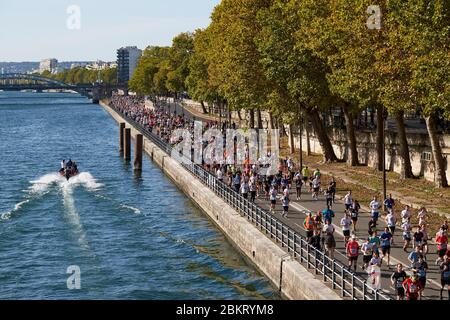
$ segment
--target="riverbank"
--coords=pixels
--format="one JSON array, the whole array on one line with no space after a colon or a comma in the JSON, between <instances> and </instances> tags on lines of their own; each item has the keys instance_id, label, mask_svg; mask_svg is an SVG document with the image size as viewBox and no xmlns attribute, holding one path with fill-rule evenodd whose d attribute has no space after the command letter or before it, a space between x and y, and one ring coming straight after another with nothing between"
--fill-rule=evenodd
<instances>
[{"instance_id":1,"label":"riverbank","mask_svg":"<svg viewBox=\"0 0 450 320\"><path fill-rule=\"evenodd\" d=\"M342 298L335 292L314 276L308 270L295 260L283 249L268 238L211 190L205 186L178 163L167 155L148 139L144 137L144 150L151 158L174 182L179 188L197 204L249 261L278 288L282 297L289 299L326 300L338 300ZM131 125L118 113L108 106L104 101L99 104L118 122L125 122L127 127L131 129L133 138L139 131Z\"/></svg>"}]
</instances>

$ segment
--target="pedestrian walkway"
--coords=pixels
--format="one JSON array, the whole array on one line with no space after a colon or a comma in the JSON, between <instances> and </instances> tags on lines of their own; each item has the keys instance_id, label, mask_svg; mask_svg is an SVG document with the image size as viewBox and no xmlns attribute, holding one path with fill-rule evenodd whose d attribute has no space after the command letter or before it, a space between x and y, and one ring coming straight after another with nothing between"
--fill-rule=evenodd
<instances>
[{"instance_id":1,"label":"pedestrian walkway","mask_svg":"<svg viewBox=\"0 0 450 320\"><path fill-rule=\"evenodd\" d=\"M314 213L321 210L326 209L326 201L323 196L319 196L319 200L313 200L307 188L302 188L302 200L295 200L295 194L291 188L290 195L291 199L288 218L284 218L281 214L283 210L279 200L277 203L274 215L302 235L306 237L306 232L302 226L306 216L304 211L310 211ZM403 241L401 232L396 231L394 238L394 244L391 249L391 268L388 269L385 257L382 267L382 289L386 292L395 296L395 291L390 281L390 276L395 270L395 264L400 263L407 267L411 266L408 260L408 254L403 251ZM440 299L440 276L439 267L434 264L437 257L435 250L435 246L430 244L430 251L427 256L427 260L429 268L427 275L427 284L424 293L423 299ZM341 254L335 253L335 258L345 265L347 265L347 259L345 254L344 239L342 229L339 225L340 221L344 216L344 204L338 200L333 206L333 210L336 216L333 220L333 225L336 230L335 236L336 240L336 251ZM368 211L361 210L359 216L356 234L359 242L368 237L368 225L370 218ZM258 197L255 203L269 212L270 203L262 197ZM358 266L356 274L364 278L368 277L366 272L361 269L362 261L361 255L358 260ZM383 229L386 225L380 218L378 224L378 230ZM407 250L411 252L412 248Z\"/></svg>"}]
</instances>

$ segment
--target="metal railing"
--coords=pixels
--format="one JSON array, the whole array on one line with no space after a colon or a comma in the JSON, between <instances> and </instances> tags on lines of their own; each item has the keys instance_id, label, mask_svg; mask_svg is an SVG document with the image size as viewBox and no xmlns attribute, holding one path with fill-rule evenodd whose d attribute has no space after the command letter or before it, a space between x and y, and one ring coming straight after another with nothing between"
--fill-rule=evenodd
<instances>
[{"instance_id":1,"label":"metal railing","mask_svg":"<svg viewBox=\"0 0 450 320\"><path fill-rule=\"evenodd\" d=\"M309 244L305 238L296 231L263 209L242 196L212 174L199 165L192 163L185 163L181 162L181 165L234 209L269 237L286 249L291 256L309 269L313 269L314 273L322 278L324 282L329 282L332 288L339 291L342 297L354 300L393 300L390 296L381 290L374 290L370 287L365 279L348 270L346 266L339 261L330 258L322 251L315 248ZM155 134L146 129L144 126L112 107L115 111L120 113L122 117L167 154L171 155L173 149L171 145L163 141Z\"/></svg>"}]
</instances>

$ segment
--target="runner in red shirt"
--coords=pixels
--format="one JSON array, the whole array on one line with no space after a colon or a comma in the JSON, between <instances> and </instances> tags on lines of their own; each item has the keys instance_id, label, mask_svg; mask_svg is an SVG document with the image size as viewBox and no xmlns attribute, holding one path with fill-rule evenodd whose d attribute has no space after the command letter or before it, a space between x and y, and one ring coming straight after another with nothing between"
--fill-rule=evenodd
<instances>
[{"instance_id":1,"label":"runner in red shirt","mask_svg":"<svg viewBox=\"0 0 450 320\"><path fill-rule=\"evenodd\" d=\"M359 255L359 251L360 247L355 235L352 235L351 240L347 243L346 250L347 255L348 259L348 270L350 271L353 263L354 269L356 272L357 264L357 260Z\"/></svg>"},{"instance_id":2,"label":"runner in red shirt","mask_svg":"<svg viewBox=\"0 0 450 320\"><path fill-rule=\"evenodd\" d=\"M435 241L437 245L438 255L438 257L436 261L436 264L444 262L444 257L446 254L448 247L448 240L447 231L443 230L441 230L437 235Z\"/></svg>"},{"instance_id":3,"label":"runner in red shirt","mask_svg":"<svg viewBox=\"0 0 450 320\"><path fill-rule=\"evenodd\" d=\"M421 297L421 293L423 289L417 275L417 273L413 273L413 275L405 280L403 283L403 288L404 288L407 300L419 300Z\"/></svg>"}]
</instances>

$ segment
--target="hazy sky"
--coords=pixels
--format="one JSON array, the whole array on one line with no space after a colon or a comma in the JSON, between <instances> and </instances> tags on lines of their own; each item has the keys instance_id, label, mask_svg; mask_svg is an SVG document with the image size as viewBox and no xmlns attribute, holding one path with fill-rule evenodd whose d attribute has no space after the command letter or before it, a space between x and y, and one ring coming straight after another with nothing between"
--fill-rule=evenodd
<instances>
[{"instance_id":1,"label":"hazy sky","mask_svg":"<svg viewBox=\"0 0 450 320\"><path fill-rule=\"evenodd\" d=\"M221 0L75 0L40 0L36 1L28 0L0 0L0 61L37 61L47 58L56 58L61 61L78 60L104 60L111 61L116 59L116 49L123 46L136 45L140 48L144 48L148 45L170 45L172 38L181 32L192 31L198 28L205 28L209 23L212 10ZM66 12L71 5L79 6L80 12L80 29L69 29L68 24L77 28L76 12L72 11L72 15Z\"/></svg>"}]
</instances>

